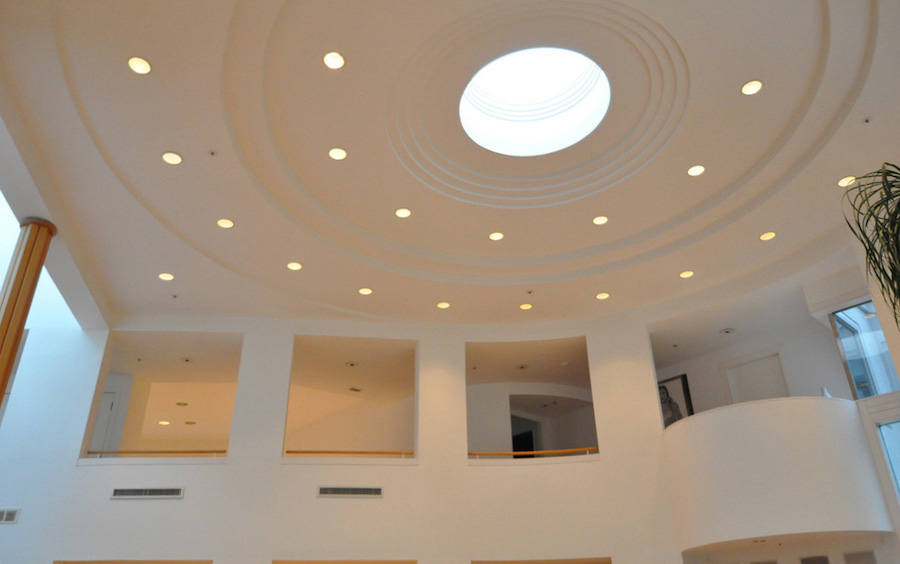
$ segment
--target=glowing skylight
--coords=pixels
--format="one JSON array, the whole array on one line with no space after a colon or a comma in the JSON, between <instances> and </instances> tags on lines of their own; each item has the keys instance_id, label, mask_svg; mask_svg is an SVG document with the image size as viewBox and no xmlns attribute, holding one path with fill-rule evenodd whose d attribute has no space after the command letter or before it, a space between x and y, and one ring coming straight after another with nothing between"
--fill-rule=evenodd
<instances>
[{"instance_id":1,"label":"glowing skylight","mask_svg":"<svg viewBox=\"0 0 900 564\"><path fill-rule=\"evenodd\" d=\"M476 73L463 92L459 108L461 124L467 135L480 146L494 152L511 156L534 156L552 153L574 145L593 132L606 115L610 101L610 85L605 73L597 64L582 54L559 48L532 48L507 54L491 62Z\"/></svg>"}]
</instances>

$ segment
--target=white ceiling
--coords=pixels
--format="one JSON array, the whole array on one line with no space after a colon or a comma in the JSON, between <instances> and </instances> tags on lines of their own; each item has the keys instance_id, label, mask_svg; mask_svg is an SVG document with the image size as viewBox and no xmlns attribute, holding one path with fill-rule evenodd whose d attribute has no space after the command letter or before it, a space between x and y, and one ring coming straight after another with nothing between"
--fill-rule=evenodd
<instances>
[{"instance_id":1,"label":"white ceiling","mask_svg":"<svg viewBox=\"0 0 900 564\"><path fill-rule=\"evenodd\" d=\"M533 1L308 0L303 2L195 0L183 2L88 0L80 2L0 2L0 112L30 178L4 155L3 188L18 216L46 213L61 228L49 268L78 315L81 301L95 300L107 325L146 315L240 315L485 324L561 320L673 304L715 292L723 305L745 297L748 279L791 280L823 258L818 248L844 229L836 180L898 160L896 92L900 91L900 7L895 2ZM607 118L583 142L551 155L521 159L489 153L465 137L456 110L463 87L480 67L503 53L538 45L567 47L585 54L602 66L611 81L612 99ZM135 54L151 61L153 72L136 76L125 64ZM348 62L339 72L325 68L321 56L339 50ZM742 96L740 86L753 78L765 83L757 96ZM178 151L185 161L176 167L162 163L164 151ZM345 147L350 157L338 163L326 155L333 146ZM706 165L706 174L692 179L685 171L694 164ZM229 231L215 226L221 216L236 221ZM399 206L413 210L408 220L393 216ZM757 238L767 230L779 235L767 244ZM611 218L605 226L590 223L597 214ZM176 274L172 283L158 280L160 271ZM284 268L292 260L304 264L298 273ZM494 230L507 235L497 243L486 238ZM689 281L677 277L686 268L697 272ZM356 293L361 286L375 289L369 297Z\"/></svg>"}]
</instances>

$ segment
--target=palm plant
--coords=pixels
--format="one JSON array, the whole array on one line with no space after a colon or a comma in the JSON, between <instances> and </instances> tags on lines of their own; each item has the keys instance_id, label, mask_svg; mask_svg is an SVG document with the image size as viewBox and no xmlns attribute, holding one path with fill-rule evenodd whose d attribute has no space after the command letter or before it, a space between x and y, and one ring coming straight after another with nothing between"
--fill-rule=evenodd
<instances>
[{"instance_id":1,"label":"palm plant","mask_svg":"<svg viewBox=\"0 0 900 564\"><path fill-rule=\"evenodd\" d=\"M852 214L845 213L845 219L851 231L864 247L869 276L876 280L883 297L892 310L895 322L900 328L900 239L900 167L886 162L880 170L859 177L846 189L845 196L852 209Z\"/></svg>"}]
</instances>

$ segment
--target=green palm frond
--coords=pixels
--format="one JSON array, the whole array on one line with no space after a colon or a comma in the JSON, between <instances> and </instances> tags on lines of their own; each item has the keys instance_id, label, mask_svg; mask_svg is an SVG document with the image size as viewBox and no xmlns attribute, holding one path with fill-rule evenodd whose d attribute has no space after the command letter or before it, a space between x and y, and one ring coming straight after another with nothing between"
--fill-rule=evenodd
<instances>
[{"instance_id":1,"label":"green palm frond","mask_svg":"<svg viewBox=\"0 0 900 564\"><path fill-rule=\"evenodd\" d=\"M845 197L852 209L852 214L845 213L845 219L851 231L864 247L869 276L876 280L884 299L891 307L896 325L900 328L900 239L900 167L886 162L881 169L857 178L856 182L846 189Z\"/></svg>"}]
</instances>

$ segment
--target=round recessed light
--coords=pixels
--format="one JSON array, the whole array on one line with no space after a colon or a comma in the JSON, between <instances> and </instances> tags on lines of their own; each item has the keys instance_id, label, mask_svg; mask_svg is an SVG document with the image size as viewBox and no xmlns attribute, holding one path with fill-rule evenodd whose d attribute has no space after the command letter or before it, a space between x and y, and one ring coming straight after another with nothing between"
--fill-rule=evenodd
<instances>
[{"instance_id":1,"label":"round recessed light","mask_svg":"<svg viewBox=\"0 0 900 564\"><path fill-rule=\"evenodd\" d=\"M756 94L761 90L763 85L761 81L757 80L752 80L742 85L741 92L745 95L750 96Z\"/></svg>"},{"instance_id":2,"label":"round recessed light","mask_svg":"<svg viewBox=\"0 0 900 564\"><path fill-rule=\"evenodd\" d=\"M131 70L137 74L145 75L152 71L152 67L148 61L140 57L131 57L128 61L128 65Z\"/></svg>"},{"instance_id":3,"label":"round recessed light","mask_svg":"<svg viewBox=\"0 0 900 564\"><path fill-rule=\"evenodd\" d=\"M604 292L603 292L596 294L596 296L595 296L597 300L605 300L609 298L611 294Z\"/></svg>"},{"instance_id":4,"label":"round recessed light","mask_svg":"<svg viewBox=\"0 0 900 564\"><path fill-rule=\"evenodd\" d=\"M235 223L231 220L226 218L222 218L218 220L217 219L217 224L220 228L227 229L234 227Z\"/></svg>"},{"instance_id":5,"label":"round recessed light","mask_svg":"<svg viewBox=\"0 0 900 564\"><path fill-rule=\"evenodd\" d=\"M166 426L170 425L170 421L163 420L159 420L161 421L158 421L158 425L165 426Z\"/></svg>"},{"instance_id":6,"label":"round recessed light","mask_svg":"<svg viewBox=\"0 0 900 564\"><path fill-rule=\"evenodd\" d=\"M856 180L856 176L847 176L842 178L837 182L838 186L844 188L848 187L853 184Z\"/></svg>"},{"instance_id":7,"label":"round recessed light","mask_svg":"<svg viewBox=\"0 0 900 564\"><path fill-rule=\"evenodd\" d=\"M694 271L687 270L682 272L679 275L680 278L686 279L691 277L694 275Z\"/></svg>"},{"instance_id":8,"label":"round recessed light","mask_svg":"<svg viewBox=\"0 0 900 564\"><path fill-rule=\"evenodd\" d=\"M759 239L763 241L769 241L775 238L777 233L769 231L771 232L767 232L760 235Z\"/></svg>"},{"instance_id":9,"label":"round recessed light","mask_svg":"<svg viewBox=\"0 0 900 564\"><path fill-rule=\"evenodd\" d=\"M592 219L592 223L596 225L602 225L606 224L609 220L608 217L604 216L597 216Z\"/></svg>"},{"instance_id":10,"label":"round recessed light","mask_svg":"<svg viewBox=\"0 0 900 564\"><path fill-rule=\"evenodd\" d=\"M533 305L528 303L524 303L519 306L521 310L529 310L533 308Z\"/></svg>"},{"instance_id":11,"label":"round recessed light","mask_svg":"<svg viewBox=\"0 0 900 564\"><path fill-rule=\"evenodd\" d=\"M504 238L504 234L499 232L494 232L489 235L489 239L493 241L499 241L503 239Z\"/></svg>"},{"instance_id":12,"label":"round recessed light","mask_svg":"<svg viewBox=\"0 0 900 564\"><path fill-rule=\"evenodd\" d=\"M409 209L405 208L400 208L395 211L395 215L399 218L407 218L411 216L411 212Z\"/></svg>"},{"instance_id":13,"label":"round recessed light","mask_svg":"<svg viewBox=\"0 0 900 564\"><path fill-rule=\"evenodd\" d=\"M362 295L370 295L374 292L371 288L363 287L358 290L358 293Z\"/></svg>"},{"instance_id":14,"label":"round recessed light","mask_svg":"<svg viewBox=\"0 0 900 564\"><path fill-rule=\"evenodd\" d=\"M294 271L298 271L302 269L302 264L298 262L290 262L286 265L288 269Z\"/></svg>"},{"instance_id":15,"label":"round recessed light","mask_svg":"<svg viewBox=\"0 0 900 564\"><path fill-rule=\"evenodd\" d=\"M175 278L173 274L165 272L158 274L158 279L165 281L171 281Z\"/></svg>"},{"instance_id":16,"label":"round recessed light","mask_svg":"<svg viewBox=\"0 0 900 564\"><path fill-rule=\"evenodd\" d=\"M539 47L512 52L489 63L474 75L461 96L459 107L460 122L467 135L478 145L490 151L505 155L523 157L549 154L574 145L592 133L605 117L610 101L610 83L604 71L593 61L580 53L560 48Z\"/></svg>"},{"instance_id":17,"label":"round recessed light","mask_svg":"<svg viewBox=\"0 0 900 564\"><path fill-rule=\"evenodd\" d=\"M440 309L447 309L450 307L450 303L448 302L439 302L435 305Z\"/></svg>"},{"instance_id":18,"label":"round recessed light","mask_svg":"<svg viewBox=\"0 0 900 564\"><path fill-rule=\"evenodd\" d=\"M337 52L330 52L324 55L323 60L324 64L330 69L336 70L343 67L345 63L343 56Z\"/></svg>"},{"instance_id":19,"label":"round recessed light","mask_svg":"<svg viewBox=\"0 0 900 564\"><path fill-rule=\"evenodd\" d=\"M185 407L183 406L188 406L188 403L186 402L176 402L176 406Z\"/></svg>"},{"instance_id":20,"label":"round recessed light","mask_svg":"<svg viewBox=\"0 0 900 564\"><path fill-rule=\"evenodd\" d=\"M174 165L178 165L182 163L183 159L180 154L173 152L166 152L162 154L162 158L167 164Z\"/></svg>"},{"instance_id":21,"label":"round recessed light","mask_svg":"<svg viewBox=\"0 0 900 564\"><path fill-rule=\"evenodd\" d=\"M185 421L185 424L188 425L196 425L196 422L194 421Z\"/></svg>"},{"instance_id":22,"label":"round recessed light","mask_svg":"<svg viewBox=\"0 0 900 564\"><path fill-rule=\"evenodd\" d=\"M688 168L687 174L693 177L702 175L705 171L705 167L701 165L696 165Z\"/></svg>"},{"instance_id":23,"label":"round recessed light","mask_svg":"<svg viewBox=\"0 0 900 564\"><path fill-rule=\"evenodd\" d=\"M328 154L331 159L338 161L345 160L347 156L347 152L344 148L336 147L329 150Z\"/></svg>"}]
</instances>

